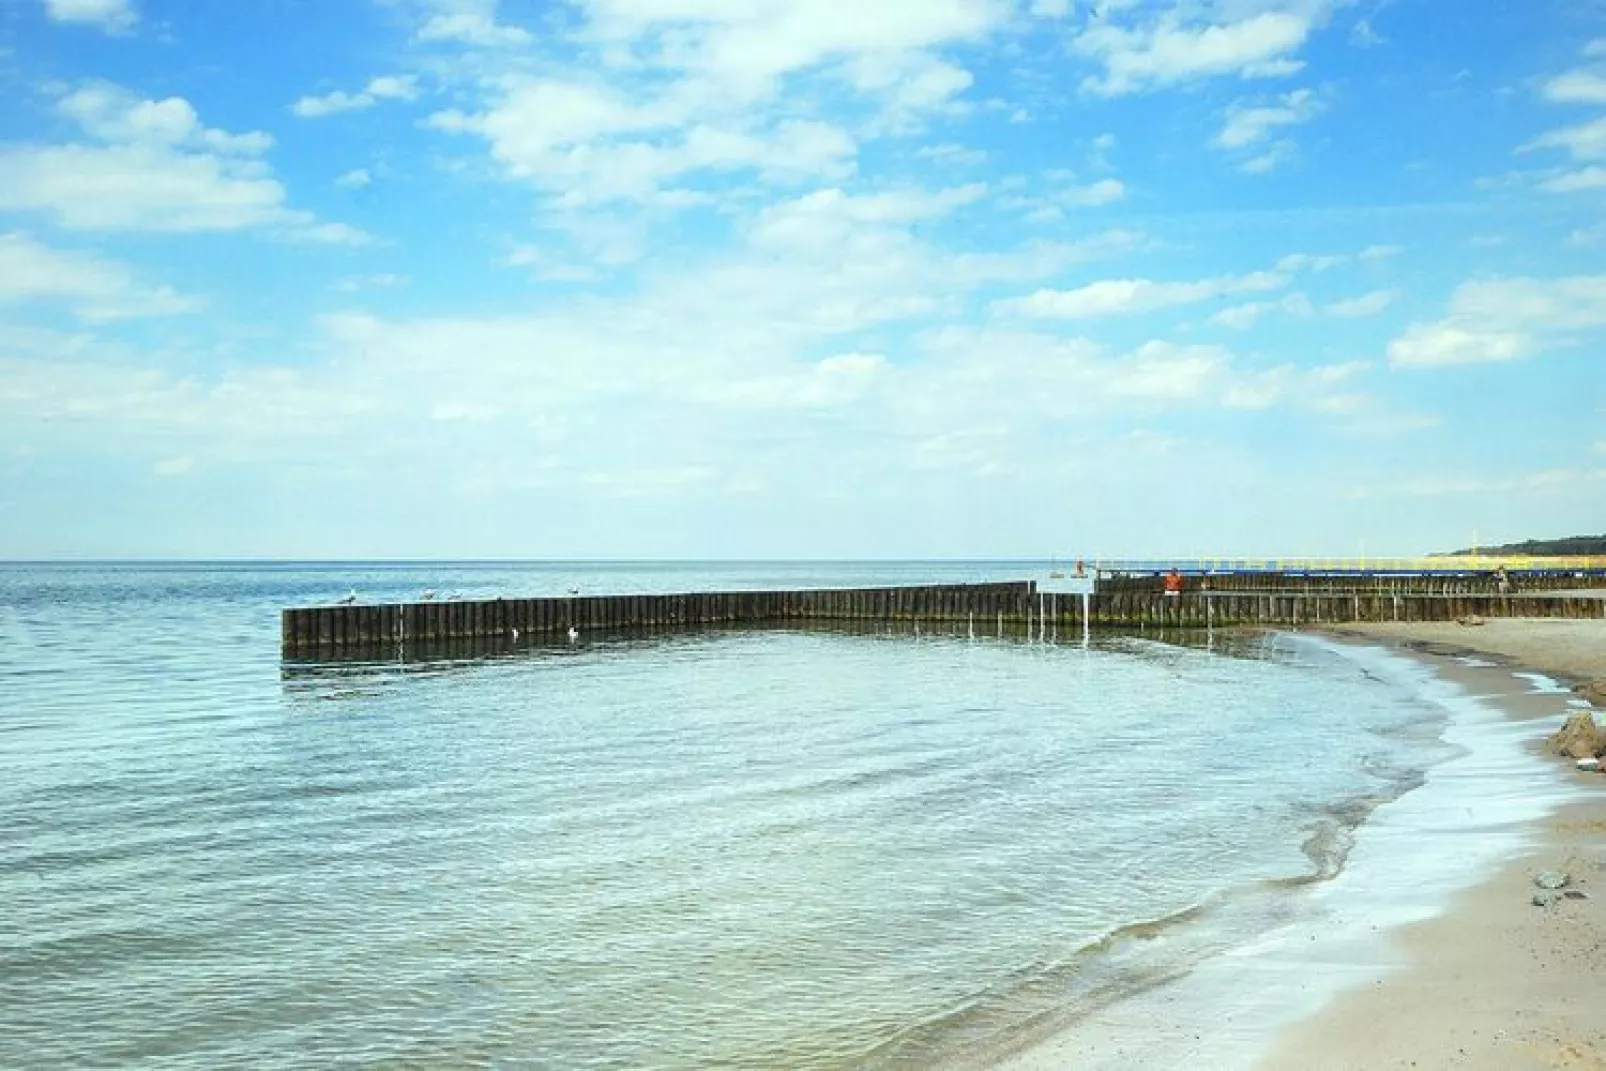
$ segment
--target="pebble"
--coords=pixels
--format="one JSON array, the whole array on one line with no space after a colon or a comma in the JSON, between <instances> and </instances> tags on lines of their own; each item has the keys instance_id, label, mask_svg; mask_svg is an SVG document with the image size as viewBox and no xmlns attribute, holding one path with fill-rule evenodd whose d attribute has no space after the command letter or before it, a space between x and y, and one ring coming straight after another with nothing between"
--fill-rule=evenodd
<instances>
[{"instance_id":1,"label":"pebble","mask_svg":"<svg viewBox=\"0 0 1606 1071\"><path fill-rule=\"evenodd\" d=\"M1570 883L1570 876L1564 872L1556 871L1543 871L1535 877L1534 882L1540 889L1549 890L1561 889Z\"/></svg>"},{"instance_id":2,"label":"pebble","mask_svg":"<svg viewBox=\"0 0 1606 1071\"><path fill-rule=\"evenodd\" d=\"M1534 906L1543 908L1551 906L1557 902L1558 898L1556 892L1544 891L1540 891L1533 894L1531 902Z\"/></svg>"}]
</instances>

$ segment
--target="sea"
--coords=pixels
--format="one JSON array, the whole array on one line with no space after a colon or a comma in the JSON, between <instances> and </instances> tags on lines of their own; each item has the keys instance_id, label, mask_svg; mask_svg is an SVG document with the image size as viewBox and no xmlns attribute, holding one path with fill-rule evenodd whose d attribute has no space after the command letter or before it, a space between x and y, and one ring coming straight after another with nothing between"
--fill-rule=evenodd
<instances>
[{"instance_id":1,"label":"sea","mask_svg":"<svg viewBox=\"0 0 1606 1071\"><path fill-rule=\"evenodd\" d=\"M1267 941L1339 877L1372 816L1430 790L1436 773L1482 746L1456 725L1470 717L1416 664L1303 636L1273 633L1005 635L984 626L726 629L650 635L596 634L465 661L412 657L322 666L281 661L278 611L355 596L362 601L759 589L1031 579L1047 575L1040 562L797 562L193 563L0 564L0 1067L964 1068L994 1066L1042 1037ZM1515 751L1483 779L1451 779L1469 799L1512 772Z\"/></svg>"}]
</instances>

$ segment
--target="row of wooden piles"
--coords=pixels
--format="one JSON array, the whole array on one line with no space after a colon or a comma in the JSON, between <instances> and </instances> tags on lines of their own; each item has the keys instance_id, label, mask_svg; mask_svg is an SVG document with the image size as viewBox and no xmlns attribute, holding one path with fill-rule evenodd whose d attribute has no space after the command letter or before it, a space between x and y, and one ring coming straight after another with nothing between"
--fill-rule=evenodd
<instances>
[{"instance_id":1,"label":"row of wooden piles","mask_svg":"<svg viewBox=\"0 0 1606 1071\"><path fill-rule=\"evenodd\" d=\"M1297 586L1285 577L1282 588L1202 589L1196 582L1180 596L1170 598L1150 584L1107 583L1090 598L1038 591L1035 582L811 590L563 597L307 607L282 612L282 647L286 660L311 661L382 657L409 650L497 650L518 644L566 642L572 629L588 640L598 635L730 627L797 627L811 624L941 626L981 633L1073 633L1084 629L1203 628L1233 626L1285 627L1363 621L1449 620L1511 616L1580 618L1606 616L1606 598L1572 595L1442 590L1436 580L1420 585L1427 590L1385 588L1336 590L1321 582Z\"/></svg>"}]
</instances>

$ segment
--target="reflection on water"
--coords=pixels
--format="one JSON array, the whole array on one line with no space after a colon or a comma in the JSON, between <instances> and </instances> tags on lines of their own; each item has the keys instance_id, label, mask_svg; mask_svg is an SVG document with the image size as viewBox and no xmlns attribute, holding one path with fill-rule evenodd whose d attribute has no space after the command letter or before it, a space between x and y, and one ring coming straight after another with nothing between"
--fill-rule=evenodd
<instances>
[{"instance_id":1,"label":"reflection on water","mask_svg":"<svg viewBox=\"0 0 1606 1071\"><path fill-rule=\"evenodd\" d=\"M279 663L277 608L352 585L386 598L420 587L531 592L571 582L574 567L342 568L0 568L0 1004L0 1065L323 1065L344 1060L450 1066L502 1061L554 1067L700 1066L785 1067L922 1066L979 1050L1072 1003L1119 993L1208 951L1252 919L1220 894L1311 870L1303 848L1339 801L1382 791L1430 755L1415 704L1310 651L1222 633L1194 649L1139 636L1050 643L954 630L808 628L610 636L309 667ZM658 584L658 590L838 583L825 567L773 565L589 568L592 586ZM840 567L864 584L1000 578L984 565Z\"/></svg>"}]
</instances>

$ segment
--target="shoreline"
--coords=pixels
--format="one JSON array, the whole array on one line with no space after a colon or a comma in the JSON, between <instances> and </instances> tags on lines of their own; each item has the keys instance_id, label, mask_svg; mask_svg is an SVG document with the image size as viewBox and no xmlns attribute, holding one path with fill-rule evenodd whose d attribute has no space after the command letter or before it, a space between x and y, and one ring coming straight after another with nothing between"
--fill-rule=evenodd
<instances>
[{"instance_id":1,"label":"shoreline","mask_svg":"<svg viewBox=\"0 0 1606 1071\"><path fill-rule=\"evenodd\" d=\"M1571 760L1548 754L1539 738L1530 745L1580 790L1575 798L1534 824L1532 842L1470 888L1462 890L1433 918L1392 930L1384 936L1400 962L1366 984L1346 990L1281 1032L1255 1066L1268 1071L1320 1068L1466 1067L1483 1069L1606 1068L1606 873L1606 776L1567 769ZM1421 659L1438 673L1472 691L1501 676L1535 683L1535 674L1577 687L1606 677L1606 623L1520 619L1474 627L1445 623L1362 625L1327 630L1342 642L1381 642ZM1534 876L1544 870L1568 874L1566 890L1583 895L1536 907ZM1514 722L1532 721L1542 691L1496 697L1495 702ZM1567 710L1585 709L1580 700L1567 698Z\"/></svg>"},{"instance_id":2,"label":"shoreline","mask_svg":"<svg viewBox=\"0 0 1606 1071\"><path fill-rule=\"evenodd\" d=\"M1336 648L1363 671L1405 666L1425 698L1448 711L1443 738L1464 752L1429 769L1423 786L1380 806L1361 827L1345 871L1295 894L1288 919L1259 938L1114 1006L1093 1010L992 1065L1005 1071L1144 1066L1256 1067L1269 1069L1407 1067L1606 1067L1606 1038L1584 1018L1606 995L1594 964L1606 953L1606 776L1573 771L1568 760L1542 754L1544 738L1583 702L1562 685L1606 677L1606 621L1564 621L1538 635L1524 619L1491 630L1441 623L1325 628L1297 634ZM1533 907L1533 873L1557 867L1572 872L1573 889L1591 898Z\"/></svg>"}]
</instances>

